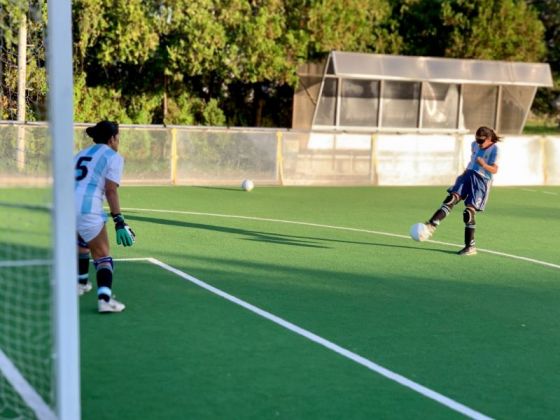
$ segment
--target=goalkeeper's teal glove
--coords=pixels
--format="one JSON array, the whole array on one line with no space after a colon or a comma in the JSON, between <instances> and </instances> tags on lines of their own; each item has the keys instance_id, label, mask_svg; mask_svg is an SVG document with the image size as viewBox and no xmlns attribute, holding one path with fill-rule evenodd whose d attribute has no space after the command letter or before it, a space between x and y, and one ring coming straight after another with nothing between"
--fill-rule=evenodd
<instances>
[{"instance_id":1,"label":"goalkeeper's teal glove","mask_svg":"<svg viewBox=\"0 0 560 420\"><path fill-rule=\"evenodd\" d=\"M124 217L119 213L117 214L111 214L112 217L115 224L117 245L132 246L135 241L135 234L133 230L124 222Z\"/></svg>"}]
</instances>

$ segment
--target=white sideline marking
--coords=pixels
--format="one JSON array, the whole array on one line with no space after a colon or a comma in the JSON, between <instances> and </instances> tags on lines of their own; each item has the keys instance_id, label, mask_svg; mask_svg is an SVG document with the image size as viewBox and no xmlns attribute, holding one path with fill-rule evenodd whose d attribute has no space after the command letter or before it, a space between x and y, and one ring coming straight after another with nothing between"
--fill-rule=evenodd
<instances>
[{"instance_id":1,"label":"white sideline marking","mask_svg":"<svg viewBox=\"0 0 560 420\"><path fill-rule=\"evenodd\" d=\"M535 190L533 189L521 188L522 191L530 192L534 192L541 193L549 195L557 195L559 194L555 192L545 191Z\"/></svg>"},{"instance_id":2,"label":"white sideline marking","mask_svg":"<svg viewBox=\"0 0 560 420\"><path fill-rule=\"evenodd\" d=\"M470 418L483 420L491 418L456 401L377 364L330 341L268 312L223 291L154 258L147 258L148 261L184 279L248 310L318 344L377 373L414 391L445 406Z\"/></svg>"},{"instance_id":3,"label":"white sideline marking","mask_svg":"<svg viewBox=\"0 0 560 420\"><path fill-rule=\"evenodd\" d=\"M358 232L386 236L411 240L409 236L365 229L336 226L321 224L306 222L256 217L233 215L186 211L155 209L131 208L123 208L123 210L134 211L178 214L206 216L250 220L309 226L330 229ZM479 252L483 252L495 255L545 266L556 269L560 269L560 265L526 257L495 251L480 248L476 248ZM449 246L462 248L464 245L438 241L430 240L425 242Z\"/></svg>"},{"instance_id":4,"label":"white sideline marking","mask_svg":"<svg viewBox=\"0 0 560 420\"><path fill-rule=\"evenodd\" d=\"M53 260L11 260L6 261L0 261L0 268L22 267L33 266L49 266L53 264Z\"/></svg>"},{"instance_id":5,"label":"white sideline marking","mask_svg":"<svg viewBox=\"0 0 560 420\"><path fill-rule=\"evenodd\" d=\"M44 402L42 398L26 380L22 374L5 354L1 349L0 351L0 370L3 375L18 393L25 402L33 411L40 420L56 420L56 416L49 406Z\"/></svg>"}]
</instances>

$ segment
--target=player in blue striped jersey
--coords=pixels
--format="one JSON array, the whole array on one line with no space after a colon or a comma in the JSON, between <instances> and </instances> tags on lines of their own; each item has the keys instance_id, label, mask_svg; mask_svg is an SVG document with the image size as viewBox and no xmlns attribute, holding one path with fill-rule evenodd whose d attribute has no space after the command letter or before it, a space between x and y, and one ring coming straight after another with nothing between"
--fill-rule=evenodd
<instances>
[{"instance_id":1,"label":"player in blue striped jersey","mask_svg":"<svg viewBox=\"0 0 560 420\"><path fill-rule=\"evenodd\" d=\"M494 174L498 172L498 160L499 156L497 143L500 139L492 129L487 127L481 127L476 130L475 141L471 145L471 158L464 173L457 178L455 184L447 190L449 194L438 209L426 224L431 236L442 221L459 201L464 200L465 208L463 215L465 226L465 247L459 251L459 255L473 255L477 254L475 243L475 229L476 225L475 218L477 212L483 211L487 202Z\"/></svg>"},{"instance_id":2,"label":"player in blue striped jersey","mask_svg":"<svg viewBox=\"0 0 560 420\"><path fill-rule=\"evenodd\" d=\"M78 291L80 295L90 291L92 287L88 280L89 260L91 254L96 271L98 302L98 312L121 312L126 306L112 297L113 261L111 256L107 231L105 225L107 216L103 208L103 203L106 197L115 224L117 243L127 247L133 245L135 238L134 233L125 222L120 210L119 196L117 190L121 180L124 163L122 156L118 153L119 141L119 132L117 123L102 121L92 127L87 127L86 132L93 140L94 144L80 151L74 158L75 170L75 202L77 217L78 260Z\"/></svg>"}]
</instances>

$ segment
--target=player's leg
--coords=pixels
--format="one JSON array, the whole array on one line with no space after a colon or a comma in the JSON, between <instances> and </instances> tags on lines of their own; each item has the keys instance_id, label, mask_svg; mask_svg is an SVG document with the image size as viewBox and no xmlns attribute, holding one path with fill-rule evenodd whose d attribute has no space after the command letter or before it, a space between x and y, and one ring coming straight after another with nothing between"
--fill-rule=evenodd
<instances>
[{"instance_id":1,"label":"player's leg","mask_svg":"<svg viewBox=\"0 0 560 420\"><path fill-rule=\"evenodd\" d=\"M487 181L475 174L473 174L466 188L467 197L465 200L465 205L466 207L463 216L465 224L465 246L459 253L459 255L473 255L477 253L475 242L475 232L476 224L475 217L477 213L483 211L489 195L491 183Z\"/></svg>"},{"instance_id":2,"label":"player's leg","mask_svg":"<svg viewBox=\"0 0 560 420\"><path fill-rule=\"evenodd\" d=\"M98 304L98 308L99 312L119 312L125 309L125 305L115 300L112 296L113 268L113 261L110 252L108 237L105 225L103 227L98 235L88 243L94 261L94 265L96 269Z\"/></svg>"},{"instance_id":3,"label":"player's leg","mask_svg":"<svg viewBox=\"0 0 560 420\"><path fill-rule=\"evenodd\" d=\"M464 234L465 246L460 252L459 250L459 255L475 255L477 252L475 244L475 232L476 224L475 217L477 210L471 206L467 206L463 213L463 218L465 225L465 232Z\"/></svg>"},{"instance_id":4,"label":"player's leg","mask_svg":"<svg viewBox=\"0 0 560 420\"><path fill-rule=\"evenodd\" d=\"M461 199L460 195L455 192L450 192L448 196L444 200L439 208L428 221L429 224L435 227L437 227L444 218L451 212L453 208Z\"/></svg>"},{"instance_id":5,"label":"player's leg","mask_svg":"<svg viewBox=\"0 0 560 420\"><path fill-rule=\"evenodd\" d=\"M425 224L431 236L439 225L442 220L448 215L456 204L463 199L463 187L465 180L465 173L457 178L454 185L447 190L448 196L444 200L441 206Z\"/></svg>"},{"instance_id":6,"label":"player's leg","mask_svg":"<svg viewBox=\"0 0 560 420\"><path fill-rule=\"evenodd\" d=\"M78 233L77 237L78 253L78 292L80 296L92 290L92 286L89 280L89 269L90 251L86 243Z\"/></svg>"}]
</instances>

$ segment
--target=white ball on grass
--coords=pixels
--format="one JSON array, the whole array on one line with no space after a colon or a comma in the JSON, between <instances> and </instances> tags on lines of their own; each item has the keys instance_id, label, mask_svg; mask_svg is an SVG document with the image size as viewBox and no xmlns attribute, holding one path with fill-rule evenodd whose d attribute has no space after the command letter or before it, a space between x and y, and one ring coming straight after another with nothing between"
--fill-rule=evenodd
<instances>
[{"instance_id":1,"label":"white ball on grass","mask_svg":"<svg viewBox=\"0 0 560 420\"><path fill-rule=\"evenodd\" d=\"M254 185L253 181L249 180L250 179L246 179L242 182L241 187L243 190L248 192L254 189Z\"/></svg>"},{"instance_id":2,"label":"white ball on grass","mask_svg":"<svg viewBox=\"0 0 560 420\"><path fill-rule=\"evenodd\" d=\"M423 223L417 223L413 225L412 225L409 232L412 239L416 241L424 241L430 238L430 232L427 226Z\"/></svg>"}]
</instances>

